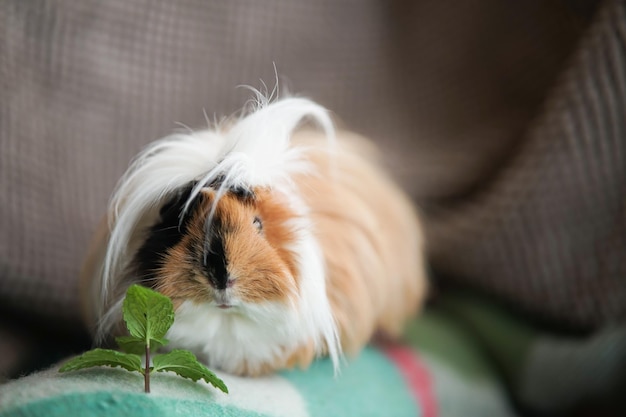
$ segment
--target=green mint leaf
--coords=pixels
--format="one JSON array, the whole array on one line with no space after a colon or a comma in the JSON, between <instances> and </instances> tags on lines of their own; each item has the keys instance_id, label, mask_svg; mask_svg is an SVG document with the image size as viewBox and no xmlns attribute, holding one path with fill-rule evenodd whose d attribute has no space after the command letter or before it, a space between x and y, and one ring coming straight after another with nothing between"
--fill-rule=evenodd
<instances>
[{"instance_id":1,"label":"green mint leaf","mask_svg":"<svg viewBox=\"0 0 626 417\"><path fill-rule=\"evenodd\" d=\"M142 339L138 338L134 336L122 336L115 339L118 345L123 352L130 353L140 355L145 355L146 351L146 342ZM155 351L169 342L167 339L151 339L150 347L151 351Z\"/></svg>"},{"instance_id":2,"label":"green mint leaf","mask_svg":"<svg viewBox=\"0 0 626 417\"><path fill-rule=\"evenodd\" d=\"M136 371L142 373L144 372L141 366L141 359L138 355L123 353L117 351L106 349L102 349L98 348L84 353L81 356L74 358L63 365L58 372L64 372L73 371L81 369L100 366L121 367L129 371Z\"/></svg>"},{"instance_id":3,"label":"green mint leaf","mask_svg":"<svg viewBox=\"0 0 626 417\"><path fill-rule=\"evenodd\" d=\"M167 371L172 371L182 377L190 379L194 381L203 380L224 392L228 394L228 389L224 382L220 379L212 372L198 361L196 357L189 351L176 349L164 354L153 356L153 370L158 372Z\"/></svg>"},{"instance_id":4,"label":"green mint leaf","mask_svg":"<svg viewBox=\"0 0 626 417\"><path fill-rule=\"evenodd\" d=\"M154 343L160 344L168 330L174 322L174 311L172 302L169 298L155 291L139 285L133 285L128 289L123 305L123 316L129 332L131 336L143 340L146 345Z\"/></svg>"}]
</instances>

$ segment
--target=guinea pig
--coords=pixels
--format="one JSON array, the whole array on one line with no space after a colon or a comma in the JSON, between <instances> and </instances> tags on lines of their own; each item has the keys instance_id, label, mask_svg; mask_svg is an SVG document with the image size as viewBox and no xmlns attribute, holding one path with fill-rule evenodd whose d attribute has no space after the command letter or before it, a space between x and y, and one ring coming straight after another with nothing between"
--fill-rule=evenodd
<instances>
[{"instance_id":1,"label":"guinea pig","mask_svg":"<svg viewBox=\"0 0 626 417\"><path fill-rule=\"evenodd\" d=\"M188 349L209 366L234 374L255 376L297 366L306 368L315 357L328 355L337 369L343 353L355 355L378 333L397 338L405 321L419 310L425 294L424 240L417 213L412 203L378 163L374 144L350 132L336 131L327 110L308 99L291 97L272 101L259 94L253 106L239 116L206 130L169 136L150 145L136 157L116 187L105 222L95 236L82 272L85 311L98 343L122 334L121 303L126 290L134 282L151 288L173 299L176 320L166 336L170 347ZM314 122L303 129L304 121Z\"/></svg>"}]
</instances>

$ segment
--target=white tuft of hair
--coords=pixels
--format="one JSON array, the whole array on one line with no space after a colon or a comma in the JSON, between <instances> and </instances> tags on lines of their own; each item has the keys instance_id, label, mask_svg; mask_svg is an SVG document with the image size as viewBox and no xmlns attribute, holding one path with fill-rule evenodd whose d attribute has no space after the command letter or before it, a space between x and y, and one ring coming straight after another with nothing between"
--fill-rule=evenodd
<instances>
[{"instance_id":1,"label":"white tuft of hair","mask_svg":"<svg viewBox=\"0 0 626 417\"><path fill-rule=\"evenodd\" d=\"M154 142L137 155L119 182L110 201L109 218L110 235L102 268L99 305L97 315L101 318L98 331L99 337L103 337L110 331L119 315L111 314L112 306L117 305L120 291L138 279L128 276L127 270L134 254L133 241L146 226L146 222L155 221L159 209L166 199L179 189L193 182L197 182L185 206L181 217L202 188L219 178L222 186L217 193L218 198L228 188L235 186L253 187L266 186L290 189L290 175L298 171L307 170L307 165L300 160L298 150L289 146L292 133L305 120L313 121L321 128L332 143L335 135L332 120L326 109L306 98L290 97L273 101L254 89L256 99L251 107L232 123L186 134L175 134ZM336 368L341 350L338 343L335 325L330 316L330 323L321 325L324 341ZM326 290L322 271L322 282L315 284L317 292ZM328 314L324 314L324 320L329 320Z\"/></svg>"}]
</instances>

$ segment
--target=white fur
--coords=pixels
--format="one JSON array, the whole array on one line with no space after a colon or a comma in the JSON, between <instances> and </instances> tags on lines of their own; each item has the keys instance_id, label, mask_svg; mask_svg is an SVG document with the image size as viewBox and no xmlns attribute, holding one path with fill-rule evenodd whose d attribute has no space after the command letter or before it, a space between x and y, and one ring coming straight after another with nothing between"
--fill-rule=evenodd
<instances>
[{"instance_id":1,"label":"white fur","mask_svg":"<svg viewBox=\"0 0 626 417\"><path fill-rule=\"evenodd\" d=\"M102 269L98 315L100 319L99 334L104 335L110 330L119 316L110 310L120 303L112 297L139 279L128 275L127 270L143 230L155 220L160 206L173 192L193 181L198 181L186 207L201 189L220 175L225 175L222 187L241 186L269 186L291 196L290 200L300 219L298 224L294 224L298 237L293 249L298 256L301 287L295 307L277 304L242 305L231 311L224 311L208 305L194 306L186 302L177 310L176 321L169 334L174 345L201 351L209 363L224 369L234 369L236 362L243 359L263 361L279 353L281 346L294 346L313 339L318 354L326 347L336 369L341 352L335 324L326 295L324 264L320 249L310 230L306 211L290 179L290 175L310 168L299 159L300 153L289 146L292 132L304 118L309 117L321 126L330 140L334 140L333 124L325 109L307 99L289 98L270 103L259 94L253 112L241 118L228 128L173 135L156 142L139 154L119 183L111 201L110 220L111 233Z\"/></svg>"},{"instance_id":2,"label":"white fur","mask_svg":"<svg viewBox=\"0 0 626 417\"><path fill-rule=\"evenodd\" d=\"M252 305L237 305L226 311L218 309L213 303L195 304L187 300L177 309L175 322L166 336L170 341L169 348L184 348L192 350L198 357L210 367L221 369L227 372L234 372L245 360L250 361L252 370L255 363L272 362L282 354L281 344L292 346L296 339L297 328L294 312L286 306L276 303L271 303Z\"/></svg>"}]
</instances>

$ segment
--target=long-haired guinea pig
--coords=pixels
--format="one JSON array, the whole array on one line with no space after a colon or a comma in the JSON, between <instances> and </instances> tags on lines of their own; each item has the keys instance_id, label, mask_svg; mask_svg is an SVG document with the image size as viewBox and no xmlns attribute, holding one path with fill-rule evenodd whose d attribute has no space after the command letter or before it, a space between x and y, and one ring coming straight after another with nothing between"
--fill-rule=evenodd
<instances>
[{"instance_id":1,"label":"long-haired guinea pig","mask_svg":"<svg viewBox=\"0 0 626 417\"><path fill-rule=\"evenodd\" d=\"M405 320L419 309L426 289L422 231L412 203L375 162L375 151L370 143L350 133L335 132L327 110L304 98L286 98L270 102L261 96L252 110L237 118L208 130L170 136L152 144L136 157L114 192L106 223L97 233L83 270L84 305L99 342L122 333L121 302L127 288L135 282L170 296L175 306L175 321L167 335L171 347L189 349L209 366L240 375L258 375L297 365L306 368L316 356L329 355L336 368L343 353L355 354L378 332L391 336L398 336ZM312 121L319 129L297 129L304 120Z\"/></svg>"}]
</instances>

